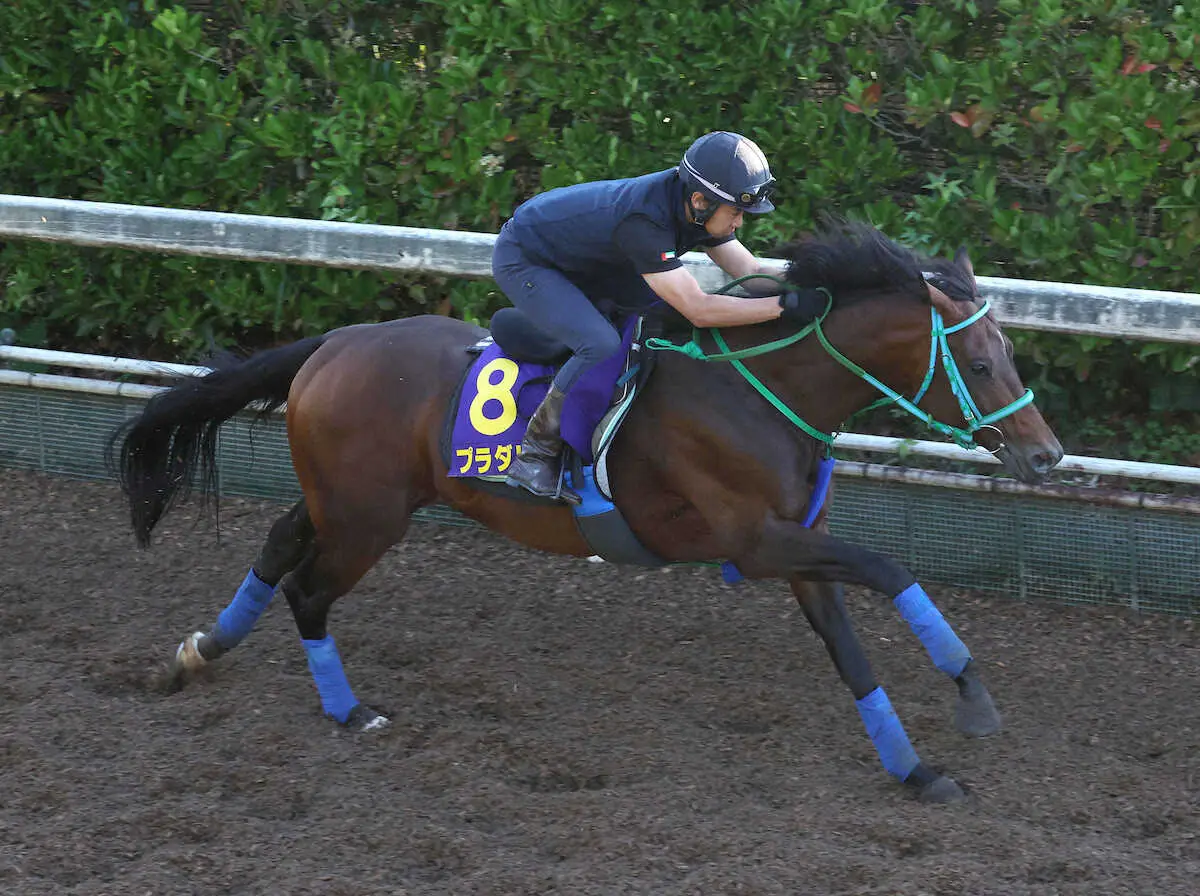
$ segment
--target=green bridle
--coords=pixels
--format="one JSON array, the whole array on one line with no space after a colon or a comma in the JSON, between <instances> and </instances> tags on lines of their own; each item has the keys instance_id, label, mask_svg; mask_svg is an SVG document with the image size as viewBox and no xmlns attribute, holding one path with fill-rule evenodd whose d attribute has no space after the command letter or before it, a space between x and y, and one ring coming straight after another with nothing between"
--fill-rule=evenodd
<instances>
[{"instance_id":1,"label":"green bridle","mask_svg":"<svg viewBox=\"0 0 1200 896\"><path fill-rule=\"evenodd\" d=\"M646 348L662 351L674 351L701 361L726 361L790 422L812 437L831 447L836 434L823 432L810 425L785 404L742 363L742 359L770 353L799 342L814 332L827 353L850 371L882 393L884 397L858 413L890 404L896 405L966 450L978 447L974 437L980 429L989 428L998 431L994 424L1032 403L1035 396L1030 388L1019 398L990 414L983 414L971 396L948 343L948 336L977 322L990 311L990 303L986 302L968 318L947 328L938 310L931 307L931 333L929 365L922 384L911 400L877 379L830 344L821 324L832 309L833 299L828 290L820 288L827 297L826 308L816 319L793 335L742 350L730 350L718 328L709 328L709 334L721 351L709 355L699 344L700 328L694 328L691 341L681 345L659 338L650 338L645 341ZM933 381L939 357L966 423L965 429L937 421L931 414L918 406ZM747 279L771 279L783 286L791 286L787 282L773 276L757 274L739 278L725 285L717 293L724 293Z\"/></svg>"}]
</instances>

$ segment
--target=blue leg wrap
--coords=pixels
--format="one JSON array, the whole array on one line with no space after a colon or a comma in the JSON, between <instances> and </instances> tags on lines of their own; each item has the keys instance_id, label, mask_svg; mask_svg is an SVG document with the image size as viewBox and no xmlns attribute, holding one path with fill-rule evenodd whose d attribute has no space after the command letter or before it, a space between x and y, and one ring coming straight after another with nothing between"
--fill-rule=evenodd
<instances>
[{"instance_id":1,"label":"blue leg wrap","mask_svg":"<svg viewBox=\"0 0 1200 896\"><path fill-rule=\"evenodd\" d=\"M971 659L971 654L931 601L919 584L915 583L896 596L894 602L901 615L925 647L935 666L953 678L957 678Z\"/></svg>"},{"instance_id":2,"label":"blue leg wrap","mask_svg":"<svg viewBox=\"0 0 1200 896\"><path fill-rule=\"evenodd\" d=\"M211 634L219 644L226 649L234 647L248 635L273 598L274 588L260 580L251 569L238 589L231 603L220 614Z\"/></svg>"},{"instance_id":3,"label":"blue leg wrap","mask_svg":"<svg viewBox=\"0 0 1200 896\"><path fill-rule=\"evenodd\" d=\"M343 669L342 663L333 638L328 636L319 640L301 640L307 656L309 668L319 693L324 711L339 722L344 723L352 710L357 703Z\"/></svg>"},{"instance_id":4,"label":"blue leg wrap","mask_svg":"<svg viewBox=\"0 0 1200 896\"><path fill-rule=\"evenodd\" d=\"M882 764L887 771L903 782L919 763L919 759L906 733L885 692L880 686L855 702L868 734L877 750Z\"/></svg>"},{"instance_id":5,"label":"blue leg wrap","mask_svg":"<svg viewBox=\"0 0 1200 896\"><path fill-rule=\"evenodd\" d=\"M738 584L744 580L744 576L734 563L730 561L723 561L720 566L722 578L727 584Z\"/></svg>"},{"instance_id":6,"label":"blue leg wrap","mask_svg":"<svg viewBox=\"0 0 1200 896\"><path fill-rule=\"evenodd\" d=\"M816 479L804 520L800 524L807 529L812 527L824 504L827 497L836 460L832 457L825 457L820 460Z\"/></svg>"}]
</instances>

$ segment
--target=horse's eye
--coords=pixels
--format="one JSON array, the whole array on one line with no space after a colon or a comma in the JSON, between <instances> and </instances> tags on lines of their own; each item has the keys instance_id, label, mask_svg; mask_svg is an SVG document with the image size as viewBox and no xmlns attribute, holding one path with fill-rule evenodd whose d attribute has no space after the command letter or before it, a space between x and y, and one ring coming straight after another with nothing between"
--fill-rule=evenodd
<instances>
[{"instance_id":1,"label":"horse's eye","mask_svg":"<svg viewBox=\"0 0 1200 896\"><path fill-rule=\"evenodd\" d=\"M969 370L972 374L977 376L984 377L990 376L991 371L989 365L983 361L975 361L971 363Z\"/></svg>"}]
</instances>

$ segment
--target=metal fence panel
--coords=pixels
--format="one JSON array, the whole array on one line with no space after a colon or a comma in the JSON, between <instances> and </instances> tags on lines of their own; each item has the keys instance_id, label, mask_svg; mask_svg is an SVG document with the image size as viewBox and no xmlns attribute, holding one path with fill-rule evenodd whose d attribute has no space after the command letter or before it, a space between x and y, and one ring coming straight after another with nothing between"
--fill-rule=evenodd
<instances>
[{"instance_id":1,"label":"metal fence panel","mask_svg":"<svg viewBox=\"0 0 1200 896\"><path fill-rule=\"evenodd\" d=\"M830 517L831 530L839 536L890 555L905 563L922 581L1026 599L1041 599L1070 604L1106 604L1185 615L1200 614L1200 516L1122 508L1088 508L1085 529L1077 506L1025 496L965 493L900 483L838 479ZM0 385L0 465L80 478L103 479L109 476L103 462L103 447L111 430L142 406L138 399L45 391ZM219 444L219 472L223 493L291 503L300 493L290 462L283 420L276 418L251 426L253 415L246 413L224 425ZM418 519L446 524L477 525L447 507L421 509Z\"/></svg>"}]
</instances>

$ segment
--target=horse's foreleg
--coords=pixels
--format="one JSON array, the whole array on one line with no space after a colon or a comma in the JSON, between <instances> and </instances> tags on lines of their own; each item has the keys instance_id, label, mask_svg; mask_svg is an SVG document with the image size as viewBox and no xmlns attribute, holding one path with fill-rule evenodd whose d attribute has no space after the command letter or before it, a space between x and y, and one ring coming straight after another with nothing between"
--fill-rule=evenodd
<instances>
[{"instance_id":1,"label":"horse's foreleg","mask_svg":"<svg viewBox=\"0 0 1200 896\"><path fill-rule=\"evenodd\" d=\"M957 727L966 733L976 735L990 734L999 728L999 717L985 686L980 681L969 652L930 601L909 570L891 558L830 536L826 531L808 529L788 520L773 519L765 522L757 542L736 561L739 568L749 576L828 583L844 582L858 584L891 597L935 662L958 686L960 698L956 714ZM871 719L877 719L883 737L891 727L894 712L883 693L861 697L860 709L874 738ZM904 753L897 739L897 754ZM844 616L844 606L836 611ZM897 720L896 730L902 731Z\"/></svg>"},{"instance_id":2,"label":"horse's foreleg","mask_svg":"<svg viewBox=\"0 0 1200 896\"><path fill-rule=\"evenodd\" d=\"M973 737L989 736L1000 730L1001 718L987 689L983 683L969 651L919 584L915 582L894 598L894 603L903 618L918 637L935 665L956 683L959 693L959 700L955 714L955 724L959 731Z\"/></svg>"},{"instance_id":3,"label":"horse's foreleg","mask_svg":"<svg viewBox=\"0 0 1200 896\"><path fill-rule=\"evenodd\" d=\"M859 584L891 597L898 611L921 641L936 666L956 683L960 697L955 715L956 728L965 734L977 737L993 734L1000 729L1001 719L968 649L946 621L907 568L889 557L830 536L827 532L808 529L790 521L773 520L764 527L762 538L742 569L789 579L796 577L817 581Z\"/></svg>"},{"instance_id":4,"label":"horse's foreleg","mask_svg":"<svg viewBox=\"0 0 1200 896\"><path fill-rule=\"evenodd\" d=\"M178 646L168 679L173 687L181 687L189 676L237 645L248 635L271 601L276 587L284 575L300 563L312 542L313 529L305 503L302 499L275 522L261 551L230 603L219 615L209 633L195 632Z\"/></svg>"},{"instance_id":5,"label":"horse's foreleg","mask_svg":"<svg viewBox=\"0 0 1200 896\"><path fill-rule=\"evenodd\" d=\"M840 583L814 582L792 577L790 585L808 621L824 642L838 672L853 694L859 714L885 769L899 780L917 790L924 800L945 802L963 798L961 789L951 778L940 775L921 762L883 688L878 685L868 659L855 633L845 606Z\"/></svg>"}]
</instances>

